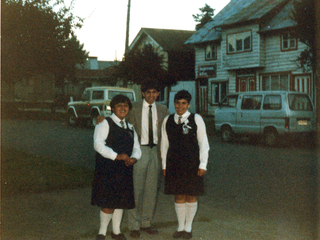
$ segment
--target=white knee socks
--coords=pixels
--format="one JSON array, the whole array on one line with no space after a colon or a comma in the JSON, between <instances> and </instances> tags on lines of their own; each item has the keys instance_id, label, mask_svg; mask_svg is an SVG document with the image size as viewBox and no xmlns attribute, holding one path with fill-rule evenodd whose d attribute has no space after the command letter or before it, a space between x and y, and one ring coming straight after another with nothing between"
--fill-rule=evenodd
<instances>
[{"instance_id":1,"label":"white knee socks","mask_svg":"<svg viewBox=\"0 0 320 240\"><path fill-rule=\"evenodd\" d=\"M177 216L178 222L178 230L176 231L184 231L185 226L186 210L186 203L182 203L182 204L175 203L175 208Z\"/></svg>"},{"instance_id":2,"label":"white knee socks","mask_svg":"<svg viewBox=\"0 0 320 240\"><path fill-rule=\"evenodd\" d=\"M188 203L187 201L186 206L186 218L185 229L183 229L187 232L191 232L192 230L192 226L193 220L196 214L197 208L197 202L192 203Z\"/></svg>"},{"instance_id":3,"label":"white knee socks","mask_svg":"<svg viewBox=\"0 0 320 240\"><path fill-rule=\"evenodd\" d=\"M100 225L99 234L106 236L107 228L109 223L112 218L112 215L114 214L110 214L104 213L101 209L100 214Z\"/></svg>"},{"instance_id":4,"label":"white knee socks","mask_svg":"<svg viewBox=\"0 0 320 240\"><path fill-rule=\"evenodd\" d=\"M121 233L120 228L120 226L123 214L123 209L115 209L113 215L112 219L113 233L117 235Z\"/></svg>"},{"instance_id":5,"label":"white knee socks","mask_svg":"<svg viewBox=\"0 0 320 240\"><path fill-rule=\"evenodd\" d=\"M102 211L100 211L100 225L99 234L106 236L107 229L111 219L112 219L113 233L117 235L121 233L120 228L123 213L123 209L115 209L113 214L109 214L105 213Z\"/></svg>"}]
</instances>

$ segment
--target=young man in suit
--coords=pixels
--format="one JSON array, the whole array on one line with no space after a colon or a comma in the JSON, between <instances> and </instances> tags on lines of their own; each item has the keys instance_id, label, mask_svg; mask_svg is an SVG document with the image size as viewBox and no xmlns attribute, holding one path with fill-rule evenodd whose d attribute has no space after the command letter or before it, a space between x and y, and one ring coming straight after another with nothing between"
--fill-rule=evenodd
<instances>
[{"instance_id":1,"label":"young man in suit","mask_svg":"<svg viewBox=\"0 0 320 240\"><path fill-rule=\"evenodd\" d=\"M155 211L159 184L159 179L161 171L160 148L160 139L161 127L163 120L169 113L167 107L156 102L156 100L160 93L160 89L154 80L150 80L145 82L141 87L142 95L144 98L142 101L134 102L132 108L127 117L127 121L133 125L139 138L142 154L141 158L138 163L134 165L133 173L135 201L136 207L128 211L130 236L134 238L140 238L140 230L148 233L149 234L158 234L157 230L151 226Z\"/></svg>"}]
</instances>

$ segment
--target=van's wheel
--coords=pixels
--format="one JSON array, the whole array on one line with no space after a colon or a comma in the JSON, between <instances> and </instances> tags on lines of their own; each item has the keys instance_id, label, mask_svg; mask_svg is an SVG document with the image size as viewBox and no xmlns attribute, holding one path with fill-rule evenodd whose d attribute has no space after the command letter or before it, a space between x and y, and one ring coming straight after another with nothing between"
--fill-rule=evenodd
<instances>
[{"instance_id":1,"label":"van's wheel","mask_svg":"<svg viewBox=\"0 0 320 240\"><path fill-rule=\"evenodd\" d=\"M76 126L77 124L77 120L78 120L73 111L69 111L68 114L68 125L71 126Z\"/></svg>"},{"instance_id":2,"label":"van's wheel","mask_svg":"<svg viewBox=\"0 0 320 240\"><path fill-rule=\"evenodd\" d=\"M227 142L231 141L233 137L233 133L231 127L227 126L223 126L221 130L221 138L223 142Z\"/></svg>"},{"instance_id":3,"label":"van's wheel","mask_svg":"<svg viewBox=\"0 0 320 240\"><path fill-rule=\"evenodd\" d=\"M271 146L275 146L278 141L278 134L276 130L271 128L270 129L266 129L264 132L264 140L266 145Z\"/></svg>"},{"instance_id":4,"label":"van's wheel","mask_svg":"<svg viewBox=\"0 0 320 240\"><path fill-rule=\"evenodd\" d=\"M91 116L91 124L94 128L97 124L97 118L99 115L99 113L97 112L93 112Z\"/></svg>"}]
</instances>

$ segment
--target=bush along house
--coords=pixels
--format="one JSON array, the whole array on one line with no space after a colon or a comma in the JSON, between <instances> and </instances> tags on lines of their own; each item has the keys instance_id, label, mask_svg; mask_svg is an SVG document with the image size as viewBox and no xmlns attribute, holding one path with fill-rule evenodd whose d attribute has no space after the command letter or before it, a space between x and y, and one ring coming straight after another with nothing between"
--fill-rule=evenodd
<instances>
[{"instance_id":1,"label":"bush along house","mask_svg":"<svg viewBox=\"0 0 320 240\"><path fill-rule=\"evenodd\" d=\"M195 68L197 100L197 112L204 114L213 115L219 103L227 93L251 91L288 90L308 93L315 104L315 90L312 70L303 71L297 60L301 52L308 47L292 36L292 30L296 24L290 17L293 10L293 0L230 0L232 1L211 20L187 40L185 44L195 46Z\"/></svg>"}]
</instances>

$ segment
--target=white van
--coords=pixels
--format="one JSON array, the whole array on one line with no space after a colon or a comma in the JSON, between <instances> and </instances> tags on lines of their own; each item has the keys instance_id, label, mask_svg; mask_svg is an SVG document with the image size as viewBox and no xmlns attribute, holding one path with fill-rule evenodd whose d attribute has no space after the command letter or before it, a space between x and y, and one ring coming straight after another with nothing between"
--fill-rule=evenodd
<instances>
[{"instance_id":1,"label":"white van","mask_svg":"<svg viewBox=\"0 0 320 240\"><path fill-rule=\"evenodd\" d=\"M315 132L315 112L311 101L309 95L305 93L284 91L260 91L256 92L242 92L227 95L224 99L215 113L215 126L216 130L221 131L221 140L230 142L235 134L246 134L263 136L266 144L271 146L276 144L280 136L285 136L294 134L309 133Z\"/></svg>"},{"instance_id":2,"label":"white van","mask_svg":"<svg viewBox=\"0 0 320 240\"><path fill-rule=\"evenodd\" d=\"M91 120L91 125L96 126L97 116L101 115L106 117L111 115L111 109L110 104L111 100L115 95L122 94L128 97L132 101L136 101L136 97L133 89L116 87L104 86L98 87L90 87L85 89L80 100L81 101L70 101L67 106L68 118L68 124L74 127L78 123L80 119L84 119Z\"/></svg>"}]
</instances>

